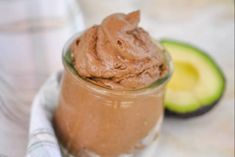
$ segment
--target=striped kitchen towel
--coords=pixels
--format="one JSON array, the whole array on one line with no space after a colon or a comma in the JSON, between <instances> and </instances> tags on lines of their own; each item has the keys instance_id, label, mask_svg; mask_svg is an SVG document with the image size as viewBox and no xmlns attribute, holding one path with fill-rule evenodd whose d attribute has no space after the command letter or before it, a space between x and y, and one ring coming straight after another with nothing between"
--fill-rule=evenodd
<instances>
[{"instance_id":1,"label":"striped kitchen towel","mask_svg":"<svg viewBox=\"0 0 235 157\"><path fill-rule=\"evenodd\" d=\"M46 82L35 97L34 102L33 100L31 115L30 128L29 141L27 151L27 157L62 157L62 156L59 144L55 135L51 121L54 110L56 106L58 97L59 89L59 85L60 73L54 73Z\"/></svg>"}]
</instances>

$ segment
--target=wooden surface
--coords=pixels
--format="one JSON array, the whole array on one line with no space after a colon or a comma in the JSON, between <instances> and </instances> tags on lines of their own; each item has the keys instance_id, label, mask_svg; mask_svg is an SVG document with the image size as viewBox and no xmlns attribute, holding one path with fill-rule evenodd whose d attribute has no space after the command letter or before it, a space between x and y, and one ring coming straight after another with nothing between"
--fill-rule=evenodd
<instances>
[{"instance_id":1,"label":"wooden surface","mask_svg":"<svg viewBox=\"0 0 235 157\"><path fill-rule=\"evenodd\" d=\"M0 0L0 156L19 157L24 156L26 150L29 120L31 103L35 94L42 84L50 74L62 68L60 59L62 47L64 43L72 33L71 26L68 21L68 17L66 9L62 3L54 5L48 1L44 4L39 6L44 7L46 5L53 6L59 12L49 12L56 16L46 16L46 17L28 20L28 16L35 9L39 9L37 5L31 5L30 10L26 13L19 14L22 10L20 2ZM148 30L155 37L159 38L164 37L168 37L187 41L195 44L209 52L217 61L223 69L226 75L227 81L227 88L225 96L217 108L207 115L203 117L213 124L215 129L219 129L218 128L212 118L220 115L225 122L221 120L220 124L224 124L225 130L217 137L226 148L220 151L225 151L224 157L232 157L234 153L233 141L234 137L234 43L234 5L232 0L205 0L194 0L189 3L185 0L179 0L173 1L167 0L163 2L152 0L148 3L138 0L127 3L122 0L118 1L115 6L107 0L103 0L94 5L92 0L79 0L84 13L86 26L97 23L105 16L110 13L116 11L129 11L134 9L141 8L143 12L142 26ZM166 137L165 144L170 144L173 139L177 140L177 137L169 138L171 134L169 130L180 129L179 126L184 128L182 133L190 134L190 130L186 130L187 126L199 125L200 119L189 121L178 121L167 119L163 129ZM198 132L201 138L207 137ZM207 126L207 124L203 123L201 125ZM192 138L191 142L197 138ZM9 15L9 9L12 9ZM174 123L180 124L175 126Z\"/></svg>"}]
</instances>

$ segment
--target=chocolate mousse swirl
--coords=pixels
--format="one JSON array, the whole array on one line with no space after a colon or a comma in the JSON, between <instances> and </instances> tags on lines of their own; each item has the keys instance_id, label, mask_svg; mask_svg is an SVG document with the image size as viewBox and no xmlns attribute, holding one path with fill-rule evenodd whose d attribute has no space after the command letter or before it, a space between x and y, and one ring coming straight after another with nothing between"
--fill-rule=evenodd
<instances>
[{"instance_id":1,"label":"chocolate mousse swirl","mask_svg":"<svg viewBox=\"0 0 235 157\"><path fill-rule=\"evenodd\" d=\"M94 83L107 88L116 89L122 89L129 90L142 88L149 85L163 76L167 70L167 65L165 65L164 57L162 51L152 40L149 34L138 25L140 18L140 11L135 11L126 15L121 13L113 14L104 19L100 25L96 25L88 29L72 44L71 49L75 67L81 77L88 79Z\"/></svg>"}]
</instances>

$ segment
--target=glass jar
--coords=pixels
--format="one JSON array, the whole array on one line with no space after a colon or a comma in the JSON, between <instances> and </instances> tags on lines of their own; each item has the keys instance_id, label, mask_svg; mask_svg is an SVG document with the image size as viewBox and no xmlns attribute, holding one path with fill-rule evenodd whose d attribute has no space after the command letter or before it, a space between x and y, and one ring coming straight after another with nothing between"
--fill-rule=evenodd
<instances>
[{"instance_id":1,"label":"glass jar","mask_svg":"<svg viewBox=\"0 0 235 157\"><path fill-rule=\"evenodd\" d=\"M72 154L79 157L120 157L124 155L133 155L143 150L157 139L159 133L159 129L163 118L164 110L163 104L164 98L165 86L171 75L172 71L172 66L170 58L167 52L163 48L162 51L165 55L165 59L170 69L168 73L162 79L158 80L149 86L138 90L114 90L105 88L94 84L79 76L69 60L71 43L80 35L76 34L66 45L62 57L65 70L64 71L60 93L59 104L54 117L55 130L60 141L65 149Z\"/></svg>"}]
</instances>

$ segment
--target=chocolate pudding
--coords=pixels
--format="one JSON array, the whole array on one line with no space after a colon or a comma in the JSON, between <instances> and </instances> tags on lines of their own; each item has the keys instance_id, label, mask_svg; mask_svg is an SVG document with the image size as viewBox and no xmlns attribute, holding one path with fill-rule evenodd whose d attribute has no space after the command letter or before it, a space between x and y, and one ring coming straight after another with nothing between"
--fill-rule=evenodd
<instances>
[{"instance_id":1,"label":"chocolate pudding","mask_svg":"<svg viewBox=\"0 0 235 157\"><path fill-rule=\"evenodd\" d=\"M54 120L56 133L64 148L77 157L119 157L125 154L133 154L143 149L154 141L159 133L159 125L163 116L163 101L165 85L171 74L171 66L168 54L165 51L158 43L153 41L149 34L144 30L138 26L140 19L140 12L136 11L128 14L119 13L110 15L104 19L100 25L96 25L86 30L80 35L76 35L69 41L64 50L63 59L65 70L63 76L59 101L59 105L55 113Z\"/></svg>"},{"instance_id":2,"label":"chocolate pudding","mask_svg":"<svg viewBox=\"0 0 235 157\"><path fill-rule=\"evenodd\" d=\"M81 77L88 79L96 84L113 89L126 89L126 90L142 88L147 86L163 76L168 70L161 50L152 40L148 33L138 26L140 19L140 12L136 11L126 15L119 13L111 15L104 19L100 25L96 25L86 30L73 44L71 48L74 59L74 64L76 69Z\"/></svg>"}]
</instances>

